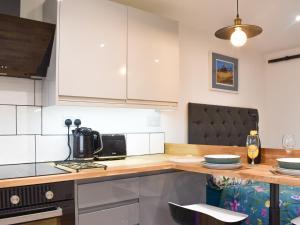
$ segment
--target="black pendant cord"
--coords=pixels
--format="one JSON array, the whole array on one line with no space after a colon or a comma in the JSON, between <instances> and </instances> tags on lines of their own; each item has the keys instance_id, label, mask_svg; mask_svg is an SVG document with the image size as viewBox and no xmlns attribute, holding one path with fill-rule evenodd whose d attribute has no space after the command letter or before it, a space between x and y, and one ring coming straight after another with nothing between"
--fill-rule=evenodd
<instances>
[{"instance_id":1,"label":"black pendant cord","mask_svg":"<svg viewBox=\"0 0 300 225\"><path fill-rule=\"evenodd\" d=\"M237 18L239 18L239 0L237 0Z\"/></svg>"}]
</instances>

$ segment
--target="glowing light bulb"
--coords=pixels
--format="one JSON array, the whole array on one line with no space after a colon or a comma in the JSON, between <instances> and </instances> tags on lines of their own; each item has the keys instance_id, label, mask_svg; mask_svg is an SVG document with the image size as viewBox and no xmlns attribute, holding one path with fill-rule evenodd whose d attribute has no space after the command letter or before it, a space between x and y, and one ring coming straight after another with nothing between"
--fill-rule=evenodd
<instances>
[{"instance_id":1,"label":"glowing light bulb","mask_svg":"<svg viewBox=\"0 0 300 225\"><path fill-rule=\"evenodd\" d=\"M300 22L300 15L297 15L295 19L296 22Z\"/></svg>"},{"instance_id":2,"label":"glowing light bulb","mask_svg":"<svg viewBox=\"0 0 300 225\"><path fill-rule=\"evenodd\" d=\"M247 40L247 36L245 32L239 27L236 27L234 32L232 33L231 37L230 41L231 40L232 45L236 47L240 47L246 44Z\"/></svg>"},{"instance_id":3,"label":"glowing light bulb","mask_svg":"<svg viewBox=\"0 0 300 225\"><path fill-rule=\"evenodd\" d=\"M126 66L124 66L119 69L119 73L121 76L125 76L127 74L127 70Z\"/></svg>"}]
</instances>

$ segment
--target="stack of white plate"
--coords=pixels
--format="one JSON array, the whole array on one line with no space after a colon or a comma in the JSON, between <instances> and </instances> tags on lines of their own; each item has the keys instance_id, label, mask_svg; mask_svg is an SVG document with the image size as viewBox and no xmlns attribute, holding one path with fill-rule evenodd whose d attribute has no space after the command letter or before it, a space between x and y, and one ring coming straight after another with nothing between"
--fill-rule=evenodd
<instances>
[{"instance_id":1,"label":"stack of white plate","mask_svg":"<svg viewBox=\"0 0 300 225\"><path fill-rule=\"evenodd\" d=\"M169 158L169 161L177 163L190 164L194 164L203 162L203 158L201 157L194 156L190 155L185 155L187 156L176 156Z\"/></svg>"},{"instance_id":2,"label":"stack of white plate","mask_svg":"<svg viewBox=\"0 0 300 225\"><path fill-rule=\"evenodd\" d=\"M202 164L204 167L212 169L236 169L241 167L242 165L240 161L240 157L241 156L237 155L220 154L216 155L208 155L204 156L205 161Z\"/></svg>"},{"instance_id":3,"label":"stack of white plate","mask_svg":"<svg viewBox=\"0 0 300 225\"><path fill-rule=\"evenodd\" d=\"M300 158L279 158L278 160L277 158L278 166L276 167L276 171L282 174L294 176L300 176Z\"/></svg>"}]
</instances>

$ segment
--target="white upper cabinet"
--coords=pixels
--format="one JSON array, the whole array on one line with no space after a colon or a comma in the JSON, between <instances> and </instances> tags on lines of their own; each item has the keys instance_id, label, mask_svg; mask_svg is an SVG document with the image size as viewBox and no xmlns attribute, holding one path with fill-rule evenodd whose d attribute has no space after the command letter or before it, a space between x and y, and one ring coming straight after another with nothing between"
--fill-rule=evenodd
<instances>
[{"instance_id":1,"label":"white upper cabinet","mask_svg":"<svg viewBox=\"0 0 300 225\"><path fill-rule=\"evenodd\" d=\"M59 2L59 33L58 94L62 96L72 96L93 98L114 99L126 99L126 67L127 45L127 7L107 0L63 0Z\"/></svg>"},{"instance_id":2,"label":"white upper cabinet","mask_svg":"<svg viewBox=\"0 0 300 225\"><path fill-rule=\"evenodd\" d=\"M128 74L127 95L128 99L137 100L144 100L166 102L178 102L179 64L179 52L178 29L178 23L134 8L128 8Z\"/></svg>"},{"instance_id":3,"label":"white upper cabinet","mask_svg":"<svg viewBox=\"0 0 300 225\"><path fill-rule=\"evenodd\" d=\"M107 0L46 0L44 6L44 20L48 22L56 22L57 26L56 35L50 64L47 76L43 82L43 105L85 105L89 106L98 105L117 104L117 106L149 107L154 108L174 107L178 101L179 59L178 23L152 14Z\"/></svg>"}]
</instances>

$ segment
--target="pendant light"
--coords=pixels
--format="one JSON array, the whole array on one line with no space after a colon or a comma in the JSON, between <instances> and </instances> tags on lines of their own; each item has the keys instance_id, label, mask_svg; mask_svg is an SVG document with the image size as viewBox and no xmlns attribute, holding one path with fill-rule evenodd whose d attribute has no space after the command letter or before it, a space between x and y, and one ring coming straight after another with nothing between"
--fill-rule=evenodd
<instances>
[{"instance_id":1,"label":"pendant light","mask_svg":"<svg viewBox=\"0 0 300 225\"><path fill-rule=\"evenodd\" d=\"M246 44L248 38L251 38L256 36L262 33L263 29L259 26L246 24L242 24L242 20L239 16L239 0L237 0L237 15L234 21L234 25L232 26L224 27L215 32L215 36L218 38L226 40L230 40L233 46L238 47L240 47Z\"/></svg>"}]
</instances>

